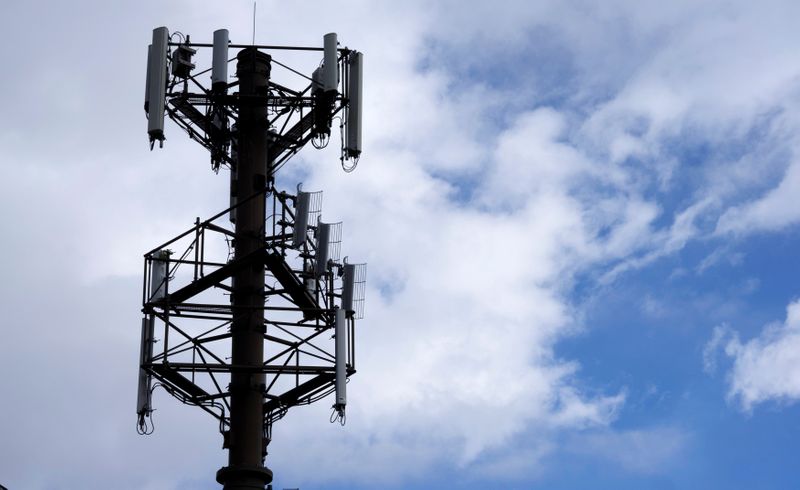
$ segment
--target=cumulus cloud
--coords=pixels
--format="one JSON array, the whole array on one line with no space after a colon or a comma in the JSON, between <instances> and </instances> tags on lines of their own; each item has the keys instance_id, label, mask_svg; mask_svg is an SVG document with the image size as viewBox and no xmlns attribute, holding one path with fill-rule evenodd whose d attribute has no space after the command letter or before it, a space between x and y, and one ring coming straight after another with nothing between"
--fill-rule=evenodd
<instances>
[{"instance_id":1,"label":"cumulus cloud","mask_svg":"<svg viewBox=\"0 0 800 490\"><path fill-rule=\"evenodd\" d=\"M716 351L720 348L733 363L728 374L728 398L746 411L750 411L758 405L771 401L783 403L793 403L800 399L800 342L800 300L788 304L786 318L782 323L767 325L758 336L746 341L741 340L736 332L726 327L716 327L714 332L703 353L704 363L707 371L713 371L716 366Z\"/></svg>"}]
</instances>

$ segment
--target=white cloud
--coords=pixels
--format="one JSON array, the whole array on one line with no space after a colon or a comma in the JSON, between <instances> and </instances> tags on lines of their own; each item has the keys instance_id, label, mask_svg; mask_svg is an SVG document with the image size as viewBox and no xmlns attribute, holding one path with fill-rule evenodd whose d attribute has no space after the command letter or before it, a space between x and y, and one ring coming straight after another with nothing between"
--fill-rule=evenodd
<instances>
[{"instance_id":1,"label":"white cloud","mask_svg":"<svg viewBox=\"0 0 800 490\"><path fill-rule=\"evenodd\" d=\"M695 269L696 275L702 275L705 271L722 263L726 263L732 266L740 266L744 258L744 254L739 252L732 252L728 246L723 246L716 249L710 253L699 263Z\"/></svg>"},{"instance_id":2,"label":"white cloud","mask_svg":"<svg viewBox=\"0 0 800 490\"><path fill-rule=\"evenodd\" d=\"M713 328L712 337L705 345L702 353L703 365L704 371L709 374L713 374L716 371L717 365L718 352L722 345L727 339L731 331L727 325L723 325Z\"/></svg>"},{"instance_id":3,"label":"white cloud","mask_svg":"<svg viewBox=\"0 0 800 490\"><path fill-rule=\"evenodd\" d=\"M512 480L527 480L540 475L546 474L547 468L546 457L556 450L555 444L543 443L538 446L526 448L488 461L477 462L476 473L496 483Z\"/></svg>"},{"instance_id":4,"label":"white cloud","mask_svg":"<svg viewBox=\"0 0 800 490\"><path fill-rule=\"evenodd\" d=\"M638 229L634 229L630 235L639 241L638 247L626 249L623 253L611 254L610 258L623 257L619 262L602 275L600 279L601 283L609 283L617 279L620 274L644 267L663 257L681 250L690 240L697 239L699 234L696 224L699 215L714 203L709 199L704 199L698 201L676 214L672 223L669 227L655 230L651 223L657 217L656 210L652 208L648 216L642 216L638 221Z\"/></svg>"},{"instance_id":5,"label":"white cloud","mask_svg":"<svg viewBox=\"0 0 800 490\"><path fill-rule=\"evenodd\" d=\"M771 231L777 231L800 221L800 212L795 204L797 195L800 190L800 164L794 162L787 170L785 175L778 185L757 199L732 208L727 211L720 217L717 227L717 233L726 233L731 232L745 234L762 230Z\"/></svg>"},{"instance_id":6,"label":"white cloud","mask_svg":"<svg viewBox=\"0 0 800 490\"><path fill-rule=\"evenodd\" d=\"M685 431L672 427L657 427L655 428L621 431L592 432L575 437L571 445L573 451L579 454L588 455L604 459L630 472L642 474L662 474L667 473L677 466L680 456L690 440L690 435Z\"/></svg>"},{"instance_id":7,"label":"white cloud","mask_svg":"<svg viewBox=\"0 0 800 490\"><path fill-rule=\"evenodd\" d=\"M736 402L746 411L751 411L755 406L770 401L793 403L800 399L800 300L788 304L786 318L782 324L767 325L758 336L742 343L737 333L722 327L715 328L713 336L704 351L704 360L707 370L713 370L715 362L712 356L716 348L723 347L726 355L733 360L733 364L728 374L729 388L728 395L729 399Z\"/></svg>"}]
</instances>

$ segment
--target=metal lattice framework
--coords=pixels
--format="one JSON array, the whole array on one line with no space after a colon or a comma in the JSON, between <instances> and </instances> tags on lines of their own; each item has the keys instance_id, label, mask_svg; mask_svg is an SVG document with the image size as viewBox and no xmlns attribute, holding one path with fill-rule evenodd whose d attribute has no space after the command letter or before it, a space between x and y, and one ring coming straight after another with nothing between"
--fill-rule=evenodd
<instances>
[{"instance_id":1,"label":"metal lattice framework","mask_svg":"<svg viewBox=\"0 0 800 490\"><path fill-rule=\"evenodd\" d=\"M314 94L318 82L272 58L272 63L289 71L310 82L306 87L298 92L273 81L269 81L269 93L254 98L236 93L231 94L203 87L199 79L207 70L184 77L173 76L167 86L165 109L170 118L188 133L191 139L195 140L210 152L213 170L217 171L221 165L235 165L236 150L230 151L231 142L235 146L238 109L243 99L251 98L250 102L267 106L270 112L269 126L271 130L270 157L273 163L273 172L277 170L310 141L325 132L326 125L329 133L331 119L347 107L350 97L351 56L361 54L345 48L339 50L338 64L344 91L327 98L322 94ZM321 51L321 48L280 46L254 46L260 49L302 51ZM210 45L185 43L173 45L177 47L202 47ZM227 88L235 88L238 82L232 82ZM242 45L230 45L230 47L251 47Z\"/></svg>"},{"instance_id":2,"label":"metal lattice framework","mask_svg":"<svg viewBox=\"0 0 800 490\"><path fill-rule=\"evenodd\" d=\"M235 271L258 262L266 265L268 285L264 293L266 311L264 340L271 348L260 372L267 375L264 412L269 424L281 418L291 406L310 403L328 395L334 389L335 353L331 337L334 326L336 303L341 294L343 264L331 262L322 277L315 278L313 272L317 246L312 237L306 238L299 250L292 250L290 229L295 217L292 205L297 196L269 191L273 211L270 235L265 236L266 247L251 256L235 259L231 255L231 243L236 234L225 226L225 217L230 213L231 207L204 222L197 221L195 226L146 254L142 302L145 316L162 324L161 337L150 361L143 366L167 391L184 403L200 406L219 420L222 431L228 426L228 374L236 370L251 369L230 364L229 328L235 315L247 312L230 304L231 278ZM355 314L350 314L347 325L347 376L355 374ZM162 264L167 268L167 280L154 283L153 267ZM312 236L317 227L309 226Z\"/></svg>"}]
</instances>

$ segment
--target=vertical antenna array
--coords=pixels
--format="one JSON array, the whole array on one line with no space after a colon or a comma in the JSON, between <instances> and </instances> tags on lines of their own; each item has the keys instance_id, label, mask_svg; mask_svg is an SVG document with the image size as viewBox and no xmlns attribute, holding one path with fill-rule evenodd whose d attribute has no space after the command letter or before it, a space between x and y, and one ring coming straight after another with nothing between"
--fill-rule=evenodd
<instances>
[{"instance_id":1,"label":"vertical antenna array","mask_svg":"<svg viewBox=\"0 0 800 490\"><path fill-rule=\"evenodd\" d=\"M140 433L152 433L152 389L157 385L183 403L199 407L217 419L229 463L217 472L217 479L226 489L263 488L272 481L272 473L264 464L273 426L291 407L313 403L334 394L332 419L345 423L346 382L355 371L355 321L363 316L366 265L341 262L342 224L321 222L321 192L286 192L276 188L275 172L309 142L320 148L330 141L332 118L341 112L344 120L341 155L344 170L352 170L361 155L362 53L339 47L336 33L325 34L320 47L233 45L225 28L214 32L212 44L191 43L190 38L161 27L154 29L148 55L144 110L150 147L164 147L165 115L209 151L212 170L230 170L229 207L145 253L137 414ZM317 69L306 75L278 59L286 52L304 52L316 60ZM293 88L273 81L273 69L300 76L302 86ZM211 47L211 68L195 73L194 54ZM236 81L229 80L229 49L237 49ZM210 82L200 78L210 70ZM255 2L253 44L255 40Z\"/></svg>"}]
</instances>

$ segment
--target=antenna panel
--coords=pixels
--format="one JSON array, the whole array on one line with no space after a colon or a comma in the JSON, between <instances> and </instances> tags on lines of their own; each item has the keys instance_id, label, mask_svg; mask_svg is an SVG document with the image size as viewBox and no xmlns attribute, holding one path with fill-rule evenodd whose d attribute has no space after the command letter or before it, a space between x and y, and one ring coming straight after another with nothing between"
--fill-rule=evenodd
<instances>
[{"instance_id":1,"label":"antenna panel","mask_svg":"<svg viewBox=\"0 0 800 490\"><path fill-rule=\"evenodd\" d=\"M342 301L341 299L342 308L347 315L359 319L363 318L366 283L366 264L349 264L345 263L343 269Z\"/></svg>"},{"instance_id":2,"label":"antenna panel","mask_svg":"<svg viewBox=\"0 0 800 490\"><path fill-rule=\"evenodd\" d=\"M219 91L223 91L227 89L227 85L228 73L227 74L228 60L229 32L227 29L220 29L213 32L212 74L211 76L212 82L212 89Z\"/></svg>"},{"instance_id":3,"label":"antenna panel","mask_svg":"<svg viewBox=\"0 0 800 490\"><path fill-rule=\"evenodd\" d=\"M348 98L347 114L346 137L346 146L345 150L348 157L356 158L360 155L362 146L362 134L361 130L362 120L362 84L363 62L363 53L357 52L351 52L349 59Z\"/></svg>"},{"instance_id":4,"label":"antenna panel","mask_svg":"<svg viewBox=\"0 0 800 490\"><path fill-rule=\"evenodd\" d=\"M160 27L153 30L153 38L149 55L148 78L149 82L148 89L148 133L152 147L156 139L163 144L164 136L164 119L165 93L167 81L167 55L169 34L167 27Z\"/></svg>"},{"instance_id":5,"label":"antenna panel","mask_svg":"<svg viewBox=\"0 0 800 490\"><path fill-rule=\"evenodd\" d=\"M305 243L307 237L308 217L308 211L310 202L311 194L306 192L298 192L297 198L295 202L295 218L293 234L292 245L295 249L301 247L303 243Z\"/></svg>"},{"instance_id":6,"label":"antenna panel","mask_svg":"<svg viewBox=\"0 0 800 490\"><path fill-rule=\"evenodd\" d=\"M137 414L142 415L149 413L151 410L151 390L152 378L141 366L150 362L152 355L152 345L154 326L154 318L151 316L145 316L142 320L142 328L140 352L140 364L138 385L137 408Z\"/></svg>"},{"instance_id":7,"label":"antenna panel","mask_svg":"<svg viewBox=\"0 0 800 490\"><path fill-rule=\"evenodd\" d=\"M315 274L317 278L321 277L327 270L327 265L329 261L337 262L339 259L341 243L341 235L342 223L324 223L320 222L317 227L317 232Z\"/></svg>"},{"instance_id":8,"label":"antenna panel","mask_svg":"<svg viewBox=\"0 0 800 490\"><path fill-rule=\"evenodd\" d=\"M315 274L317 278L321 277L327 270L329 261L338 262L340 257L342 230L342 222L332 223L324 223L320 222L317 227L316 257L315 266Z\"/></svg>"},{"instance_id":9,"label":"antenna panel","mask_svg":"<svg viewBox=\"0 0 800 490\"><path fill-rule=\"evenodd\" d=\"M323 76L323 91L336 91L338 84L338 42L336 33L329 33L324 36L324 60L322 78Z\"/></svg>"},{"instance_id":10,"label":"antenna panel","mask_svg":"<svg viewBox=\"0 0 800 490\"><path fill-rule=\"evenodd\" d=\"M295 218L292 239L292 247L296 249L301 248L306 241L307 237L308 223L317 221L321 210L322 196L322 191L310 192L299 191L295 203L295 209L294 216Z\"/></svg>"},{"instance_id":11,"label":"antenna panel","mask_svg":"<svg viewBox=\"0 0 800 490\"><path fill-rule=\"evenodd\" d=\"M345 311L339 307L335 314L335 378L336 406L337 410L342 411L346 405L346 387L347 377L346 373L347 351L347 339L346 318Z\"/></svg>"},{"instance_id":12,"label":"antenna panel","mask_svg":"<svg viewBox=\"0 0 800 490\"><path fill-rule=\"evenodd\" d=\"M169 256L169 252L166 250L159 250L152 259L150 292L150 301L157 301L164 298L166 291L168 278L167 267L167 260Z\"/></svg>"},{"instance_id":13,"label":"antenna panel","mask_svg":"<svg viewBox=\"0 0 800 490\"><path fill-rule=\"evenodd\" d=\"M342 222L339 222L330 224L329 243L329 249L328 253L329 259L335 263L339 263L341 256L342 228Z\"/></svg>"},{"instance_id":14,"label":"antenna panel","mask_svg":"<svg viewBox=\"0 0 800 490\"><path fill-rule=\"evenodd\" d=\"M144 103L144 109L146 113L149 113L149 95L150 73L151 54L152 48L152 44L148 45L147 56L146 81Z\"/></svg>"},{"instance_id":15,"label":"antenna panel","mask_svg":"<svg viewBox=\"0 0 800 490\"><path fill-rule=\"evenodd\" d=\"M329 250L331 224L322 223L320 222L317 227L316 253L315 258L315 276L319 278L326 273L329 256L328 254Z\"/></svg>"}]
</instances>

